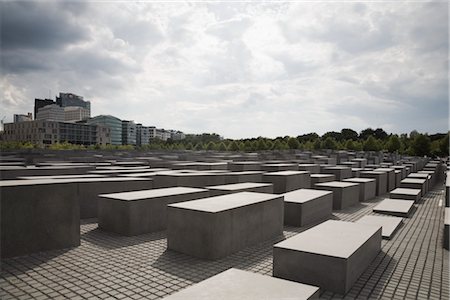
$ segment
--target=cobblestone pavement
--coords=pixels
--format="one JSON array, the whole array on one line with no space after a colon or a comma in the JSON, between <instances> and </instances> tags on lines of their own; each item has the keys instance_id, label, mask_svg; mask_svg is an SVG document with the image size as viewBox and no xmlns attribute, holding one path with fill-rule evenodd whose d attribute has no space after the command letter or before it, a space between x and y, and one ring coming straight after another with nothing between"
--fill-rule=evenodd
<instances>
[{"instance_id":1,"label":"cobblestone pavement","mask_svg":"<svg viewBox=\"0 0 450 300\"><path fill-rule=\"evenodd\" d=\"M81 246L72 249L43 252L28 256L2 260L2 271L0 279L0 299L114 299L157 299L161 298L232 267L268 275L272 274L272 244L308 229L306 228L285 227L284 236L246 249L221 260L211 261L196 259L186 255L166 250L165 232L141 235L136 237L123 237L98 230L96 220L88 220L81 225ZM443 203L444 195L442 185L427 194L417 206L412 218L405 220L404 224L390 241L383 240L381 252L345 297L349 299L361 298L386 299L449 299L449 252L442 248L444 212ZM354 221L371 212L373 206L383 199L377 198L370 201L333 214L335 220ZM344 297L322 290L321 298L332 299Z\"/></svg>"}]
</instances>

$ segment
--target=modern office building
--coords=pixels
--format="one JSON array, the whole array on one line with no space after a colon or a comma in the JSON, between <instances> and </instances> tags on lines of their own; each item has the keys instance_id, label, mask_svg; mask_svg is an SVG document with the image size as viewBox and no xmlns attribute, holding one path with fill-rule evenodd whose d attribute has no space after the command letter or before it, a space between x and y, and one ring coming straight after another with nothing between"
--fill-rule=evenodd
<instances>
[{"instance_id":1,"label":"modern office building","mask_svg":"<svg viewBox=\"0 0 450 300\"><path fill-rule=\"evenodd\" d=\"M100 115L95 117L91 118L86 121L87 124L95 124L104 126L110 128L111 145L122 145L122 122L119 118L109 115Z\"/></svg>"},{"instance_id":2,"label":"modern office building","mask_svg":"<svg viewBox=\"0 0 450 300\"><path fill-rule=\"evenodd\" d=\"M82 107L72 106L67 106L69 107L64 107L64 119L66 122L77 121L87 120L90 116L90 113L88 109Z\"/></svg>"},{"instance_id":3,"label":"modern office building","mask_svg":"<svg viewBox=\"0 0 450 300\"><path fill-rule=\"evenodd\" d=\"M89 101L85 101L83 97L70 93L59 93L59 97L56 97L56 104L62 107L68 107L72 106L81 107L85 108L89 113L89 117L90 117L91 109L91 104Z\"/></svg>"},{"instance_id":4,"label":"modern office building","mask_svg":"<svg viewBox=\"0 0 450 300\"><path fill-rule=\"evenodd\" d=\"M136 124L136 144L137 146L148 145L150 140L150 128L146 126L142 126L142 124Z\"/></svg>"},{"instance_id":5,"label":"modern office building","mask_svg":"<svg viewBox=\"0 0 450 300\"><path fill-rule=\"evenodd\" d=\"M185 134L183 132L175 130L169 130L171 136L169 137L174 141L179 141L185 139Z\"/></svg>"},{"instance_id":6,"label":"modern office building","mask_svg":"<svg viewBox=\"0 0 450 300\"><path fill-rule=\"evenodd\" d=\"M136 124L132 121L122 120L122 144L125 145L136 145Z\"/></svg>"},{"instance_id":7,"label":"modern office building","mask_svg":"<svg viewBox=\"0 0 450 300\"><path fill-rule=\"evenodd\" d=\"M50 145L56 143L68 142L72 144L89 145L106 145L111 143L110 131L107 127L99 125L91 125L75 123L71 123L43 120L35 120L30 122L10 123L4 124L4 141L25 142L30 142L42 146Z\"/></svg>"},{"instance_id":8,"label":"modern office building","mask_svg":"<svg viewBox=\"0 0 450 300\"><path fill-rule=\"evenodd\" d=\"M37 114L39 109L48 105L56 104L56 102L50 99L41 99L35 98L34 111L34 118L36 119Z\"/></svg>"},{"instance_id":9,"label":"modern office building","mask_svg":"<svg viewBox=\"0 0 450 300\"><path fill-rule=\"evenodd\" d=\"M33 119L32 113L27 113L27 115L21 114L14 114L13 118L13 122L16 123L30 121L34 120Z\"/></svg>"},{"instance_id":10,"label":"modern office building","mask_svg":"<svg viewBox=\"0 0 450 300\"><path fill-rule=\"evenodd\" d=\"M64 110L63 108L55 104L51 104L40 108L38 109L37 114L35 118L37 120L47 120L63 122L65 121Z\"/></svg>"}]
</instances>

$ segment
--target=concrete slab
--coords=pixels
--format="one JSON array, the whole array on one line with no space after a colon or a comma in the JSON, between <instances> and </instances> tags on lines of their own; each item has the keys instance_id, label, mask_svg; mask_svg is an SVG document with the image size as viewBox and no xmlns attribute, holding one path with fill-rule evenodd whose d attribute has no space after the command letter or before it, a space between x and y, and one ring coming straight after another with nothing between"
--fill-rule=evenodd
<instances>
[{"instance_id":1,"label":"concrete slab","mask_svg":"<svg viewBox=\"0 0 450 300\"><path fill-rule=\"evenodd\" d=\"M298 171L298 164L286 163L274 163L270 164L263 164L261 167L262 170L266 172L270 172L287 171Z\"/></svg>"},{"instance_id":2,"label":"concrete slab","mask_svg":"<svg viewBox=\"0 0 450 300\"><path fill-rule=\"evenodd\" d=\"M207 279L190 287L180 291L165 298L166 300L211 299L244 299L249 300L272 299L319 299L319 288L314 286L299 283L245 271L232 268Z\"/></svg>"},{"instance_id":3,"label":"concrete slab","mask_svg":"<svg viewBox=\"0 0 450 300\"><path fill-rule=\"evenodd\" d=\"M249 192L232 194L168 205L167 234L168 249L173 250L204 259L218 259L229 255L246 247L281 235L283 230L283 213L284 205L283 196Z\"/></svg>"},{"instance_id":4,"label":"concrete slab","mask_svg":"<svg viewBox=\"0 0 450 300\"><path fill-rule=\"evenodd\" d=\"M427 190L426 185L427 187L427 181L426 179L422 179L410 178L407 177L400 182L400 188L420 189L421 191L421 195L423 196L426 194Z\"/></svg>"},{"instance_id":5,"label":"concrete slab","mask_svg":"<svg viewBox=\"0 0 450 300\"><path fill-rule=\"evenodd\" d=\"M284 224L288 225L301 227L313 223L328 219L332 215L333 201L333 195L331 191L322 191L311 189L298 189L300 190L293 191L283 194L284 198Z\"/></svg>"},{"instance_id":6,"label":"concrete slab","mask_svg":"<svg viewBox=\"0 0 450 300\"><path fill-rule=\"evenodd\" d=\"M228 172L223 174L223 175L225 179L225 184L241 183L248 182L261 182L262 180L262 176L263 172L261 171L237 171L235 172Z\"/></svg>"},{"instance_id":7,"label":"concrete slab","mask_svg":"<svg viewBox=\"0 0 450 300\"><path fill-rule=\"evenodd\" d=\"M378 226L348 222L329 220L286 240L274 245L273 274L276 277L318 286L322 289L342 294L347 293L355 282L381 250L382 228Z\"/></svg>"},{"instance_id":8,"label":"concrete slab","mask_svg":"<svg viewBox=\"0 0 450 300\"><path fill-rule=\"evenodd\" d=\"M399 217L387 216L383 216L367 215L356 221L356 223L369 224L379 226L383 227L382 228L382 235L383 239L391 239L395 233L400 227L402 225L403 219L404 218Z\"/></svg>"},{"instance_id":9,"label":"concrete slab","mask_svg":"<svg viewBox=\"0 0 450 300\"><path fill-rule=\"evenodd\" d=\"M320 165L318 164L299 164L298 166L298 170L303 171L307 171L311 173L311 174L320 173Z\"/></svg>"},{"instance_id":10,"label":"concrete slab","mask_svg":"<svg viewBox=\"0 0 450 300\"><path fill-rule=\"evenodd\" d=\"M363 178L372 178L376 179L377 184L376 195L379 196L386 194L388 187L388 182L387 180L388 176L386 172L368 171L364 171L360 172L360 177Z\"/></svg>"},{"instance_id":11,"label":"concrete slab","mask_svg":"<svg viewBox=\"0 0 450 300\"><path fill-rule=\"evenodd\" d=\"M278 172L263 173L262 177L262 181L266 183L272 183L274 187L274 193L279 194L288 192L302 188L311 188L311 182L310 173L305 171L280 171Z\"/></svg>"},{"instance_id":12,"label":"concrete slab","mask_svg":"<svg viewBox=\"0 0 450 300\"><path fill-rule=\"evenodd\" d=\"M350 167L337 166L333 166L331 167L327 167L322 169L321 173L330 174L336 175L335 176L337 181L341 181L344 179L352 177L352 171Z\"/></svg>"},{"instance_id":13,"label":"concrete slab","mask_svg":"<svg viewBox=\"0 0 450 300\"><path fill-rule=\"evenodd\" d=\"M335 175L331 174L311 174L311 185L313 188L316 183L321 183L335 181L336 179Z\"/></svg>"},{"instance_id":14,"label":"concrete slab","mask_svg":"<svg viewBox=\"0 0 450 300\"><path fill-rule=\"evenodd\" d=\"M6 180L0 181L1 233L1 257L5 258L19 256L44 251L80 246L80 207L77 195L77 188L76 184L61 180L43 179L39 180Z\"/></svg>"},{"instance_id":15,"label":"concrete slab","mask_svg":"<svg viewBox=\"0 0 450 300\"><path fill-rule=\"evenodd\" d=\"M387 174L387 190L388 192L394 189L395 189L395 169L391 168L378 168L373 171L378 172L386 172Z\"/></svg>"},{"instance_id":16,"label":"concrete slab","mask_svg":"<svg viewBox=\"0 0 450 300\"><path fill-rule=\"evenodd\" d=\"M401 217L408 217L412 211L414 207L414 201L401 199L394 199L386 198L373 208L373 212Z\"/></svg>"},{"instance_id":17,"label":"concrete slab","mask_svg":"<svg viewBox=\"0 0 450 300\"><path fill-rule=\"evenodd\" d=\"M347 182L358 183L360 188L359 198L359 202L368 200L374 198L376 195L376 179L368 178L347 178L349 179L345 179L342 181Z\"/></svg>"},{"instance_id":18,"label":"concrete slab","mask_svg":"<svg viewBox=\"0 0 450 300\"><path fill-rule=\"evenodd\" d=\"M390 192L390 196L389 197L393 199L403 199L412 200L416 203L420 202L421 196L421 190L419 189L405 188L397 188Z\"/></svg>"},{"instance_id":19,"label":"concrete slab","mask_svg":"<svg viewBox=\"0 0 450 300\"><path fill-rule=\"evenodd\" d=\"M224 173L211 172L201 171L191 171L187 172L180 171L170 172L162 174L157 174L154 178L154 188L173 187L181 186L186 187L195 187L202 188L208 186L221 185L225 184L225 177Z\"/></svg>"},{"instance_id":20,"label":"concrete slab","mask_svg":"<svg viewBox=\"0 0 450 300\"><path fill-rule=\"evenodd\" d=\"M238 183L207 187L210 193L210 196L216 196L228 194L232 193L245 192L250 192L269 193L273 193L273 185L268 183L244 182L246 183Z\"/></svg>"},{"instance_id":21,"label":"concrete slab","mask_svg":"<svg viewBox=\"0 0 450 300\"><path fill-rule=\"evenodd\" d=\"M228 162L228 170L233 171L261 171L261 167L262 163L258 161L237 161L233 162Z\"/></svg>"},{"instance_id":22,"label":"concrete slab","mask_svg":"<svg viewBox=\"0 0 450 300\"><path fill-rule=\"evenodd\" d=\"M314 189L333 191L333 209L338 210L355 205L359 203L359 195L360 191L359 184L355 183L336 181L321 183L315 184Z\"/></svg>"},{"instance_id":23,"label":"concrete slab","mask_svg":"<svg viewBox=\"0 0 450 300\"><path fill-rule=\"evenodd\" d=\"M166 188L147 190L128 192L105 194L99 195L98 208L98 225L100 229L116 233L127 236L132 236L152 232L160 231L166 229L167 209L168 204L181 202L208 197L209 193L208 190L195 188L179 187L173 187L171 188Z\"/></svg>"}]
</instances>

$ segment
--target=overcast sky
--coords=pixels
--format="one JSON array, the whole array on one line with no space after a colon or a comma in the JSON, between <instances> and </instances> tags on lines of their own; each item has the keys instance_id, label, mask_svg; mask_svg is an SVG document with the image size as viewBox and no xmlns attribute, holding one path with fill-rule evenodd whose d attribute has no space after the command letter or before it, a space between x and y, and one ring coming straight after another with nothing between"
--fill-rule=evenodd
<instances>
[{"instance_id":1,"label":"overcast sky","mask_svg":"<svg viewBox=\"0 0 450 300\"><path fill-rule=\"evenodd\" d=\"M91 101L92 115L107 114L149 125L191 133L214 132L228 138L294 136L310 132L323 133L348 127L359 131L368 127L381 127L388 132L401 133L416 130L429 133L444 132L449 128L448 113L448 3L397 2L267 3L204 3L50 2L1 2L1 117L6 116L5 122L11 121L14 113L33 112L34 98L54 98L58 92L73 92Z\"/></svg>"}]
</instances>

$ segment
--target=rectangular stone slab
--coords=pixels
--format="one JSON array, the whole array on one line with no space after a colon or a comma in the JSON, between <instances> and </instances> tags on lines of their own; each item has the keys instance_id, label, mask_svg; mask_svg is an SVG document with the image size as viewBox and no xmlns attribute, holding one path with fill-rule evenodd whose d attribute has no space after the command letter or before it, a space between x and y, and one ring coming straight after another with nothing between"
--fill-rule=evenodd
<instances>
[{"instance_id":1,"label":"rectangular stone slab","mask_svg":"<svg viewBox=\"0 0 450 300\"><path fill-rule=\"evenodd\" d=\"M229 299L238 300L242 299L249 300L274 299L319 299L319 288L314 286L294 282L241 270L232 268L225 271L169 296L163 299L170 300L219 299Z\"/></svg>"},{"instance_id":2,"label":"rectangular stone slab","mask_svg":"<svg viewBox=\"0 0 450 300\"><path fill-rule=\"evenodd\" d=\"M173 250L204 259L219 259L254 244L271 239L282 234L283 228L283 213L284 203L282 195L276 195L248 192L232 194L168 205L167 237L168 249Z\"/></svg>"},{"instance_id":3,"label":"rectangular stone slab","mask_svg":"<svg viewBox=\"0 0 450 300\"><path fill-rule=\"evenodd\" d=\"M314 189L327 190L333 192L333 209L339 210L355 205L359 203L359 184L355 183L336 181L331 181L333 182L319 183L314 186Z\"/></svg>"},{"instance_id":4,"label":"rectangular stone slab","mask_svg":"<svg viewBox=\"0 0 450 300\"><path fill-rule=\"evenodd\" d=\"M116 233L127 236L132 236L152 232L160 231L166 229L167 209L168 204L187 201L208 197L209 192L204 189L181 187L174 187L170 188L166 188L147 190L129 192L115 193L99 195L98 210L98 225L100 229Z\"/></svg>"},{"instance_id":5,"label":"rectangular stone slab","mask_svg":"<svg viewBox=\"0 0 450 300\"><path fill-rule=\"evenodd\" d=\"M288 225L301 227L313 223L327 219L332 215L333 195L331 191L322 191L310 189L300 189L298 190L283 194L284 198L284 224Z\"/></svg>"},{"instance_id":6,"label":"rectangular stone slab","mask_svg":"<svg viewBox=\"0 0 450 300\"><path fill-rule=\"evenodd\" d=\"M276 277L318 286L322 289L345 295L381 250L382 228L378 226L339 221L329 220L286 240L274 245L273 254L273 275Z\"/></svg>"},{"instance_id":7,"label":"rectangular stone slab","mask_svg":"<svg viewBox=\"0 0 450 300\"><path fill-rule=\"evenodd\" d=\"M358 183L360 188L359 201L365 201L374 198L376 195L376 179L368 178L347 178L349 179L345 179L342 181L347 182Z\"/></svg>"},{"instance_id":8,"label":"rectangular stone slab","mask_svg":"<svg viewBox=\"0 0 450 300\"><path fill-rule=\"evenodd\" d=\"M355 223L370 224L380 226L382 227L382 237L385 239L391 239L395 233L399 228L402 224L404 218L398 217L389 216L385 216L365 215Z\"/></svg>"},{"instance_id":9,"label":"rectangular stone slab","mask_svg":"<svg viewBox=\"0 0 450 300\"><path fill-rule=\"evenodd\" d=\"M341 181L344 179L352 177L352 171L350 167L334 166L330 167L323 168L323 169L321 173L330 174L336 175L335 176L337 181Z\"/></svg>"},{"instance_id":10,"label":"rectangular stone slab","mask_svg":"<svg viewBox=\"0 0 450 300\"><path fill-rule=\"evenodd\" d=\"M262 176L263 172L261 171L238 171L236 172L227 172L223 174L223 175L225 179L225 184L241 183L248 182L261 182L262 180Z\"/></svg>"},{"instance_id":11,"label":"rectangular stone slab","mask_svg":"<svg viewBox=\"0 0 450 300\"><path fill-rule=\"evenodd\" d=\"M257 161L242 161L240 162L228 162L228 170L233 171L260 171L262 163Z\"/></svg>"},{"instance_id":12,"label":"rectangular stone slab","mask_svg":"<svg viewBox=\"0 0 450 300\"><path fill-rule=\"evenodd\" d=\"M279 194L288 192L302 188L311 188L311 182L310 173L305 171L280 171L278 172L264 173L262 177L263 182L268 183L272 183L274 187L274 193Z\"/></svg>"},{"instance_id":13,"label":"rectangular stone slab","mask_svg":"<svg viewBox=\"0 0 450 300\"><path fill-rule=\"evenodd\" d=\"M414 207L414 201L402 199L394 199L386 198L373 208L373 212L401 217L408 217Z\"/></svg>"},{"instance_id":14,"label":"rectangular stone slab","mask_svg":"<svg viewBox=\"0 0 450 300\"><path fill-rule=\"evenodd\" d=\"M423 196L425 195L427 191L426 187L427 183L427 181L426 179L422 179L410 178L407 177L400 182L400 188L420 189L421 191L421 195Z\"/></svg>"},{"instance_id":15,"label":"rectangular stone slab","mask_svg":"<svg viewBox=\"0 0 450 300\"><path fill-rule=\"evenodd\" d=\"M307 171L311 173L311 174L320 173L320 165L318 164L299 164L298 167L299 170L302 171Z\"/></svg>"},{"instance_id":16,"label":"rectangular stone slab","mask_svg":"<svg viewBox=\"0 0 450 300\"><path fill-rule=\"evenodd\" d=\"M40 180L6 180L0 181L1 231L1 257L5 258L31 254L37 252L74 247L80 245L80 207L77 195L77 188L76 184L60 180L42 179Z\"/></svg>"},{"instance_id":17,"label":"rectangular stone slab","mask_svg":"<svg viewBox=\"0 0 450 300\"><path fill-rule=\"evenodd\" d=\"M284 163L274 163L272 164L263 164L261 167L263 171L268 172L288 171L298 171L298 164Z\"/></svg>"},{"instance_id":18,"label":"rectangular stone slab","mask_svg":"<svg viewBox=\"0 0 450 300\"><path fill-rule=\"evenodd\" d=\"M390 192L390 198L393 199L403 199L412 200L416 203L420 202L421 196L421 190L419 189L405 188L397 188Z\"/></svg>"},{"instance_id":19,"label":"rectangular stone slab","mask_svg":"<svg viewBox=\"0 0 450 300\"><path fill-rule=\"evenodd\" d=\"M224 173L220 173L201 171L192 171L188 172L169 172L162 174L157 174L154 178L154 188L173 187L181 186L186 187L195 187L202 188L208 186L220 185L225 184L225 178Z\"/></svg>"},{"instance_id":20,"label":"rectangular stone slab","mask_svg":"<svg viewBox=\"0 0 450 300\"><path fill-rule=\"evenodd\" d=\"M386 172L387 174L387 190L388 192L394 189L395 187L395 169L389 168L378 168L373 171L380 172Z\"/></svg>"},{"instance_id":21,"label":"rectangular stone slab","mask_svg":"<svg viewBox=\"0 0 450 300\"><path fill-rule=\"evenodd\" d=\"M379 196L384 195L387 191L388 184L387 177L388 176L386 172L367 171L364 171L360 172L360 177L363 178L375 178L377 182L377 186L376 195Z\"/></svg>"},{"instance_id":22,"label":"rectangular stone slab","mask_svg":"<svg viewBox=\"0 0 450 300\"><path fill-rule=\"evenodd\" d=\"M328 182L335 181L335 175L331 174L311 174L311 185L313 188L315 184L318 183Z\"/></svg>"},{"instance_id":23,"label":"rectangular stone slab","mask_svg":"<svg viewBox=\"0 0 450 300\"><path fill-rule=\"evenodd\" d=\"M232 193L245 192L273 193L273 185L268 183L245 182L246 183L225 184L227 185L211 186L207 187L210 193L210 196L216 196L228 194Z\"/></svg>"}]
</instances>

